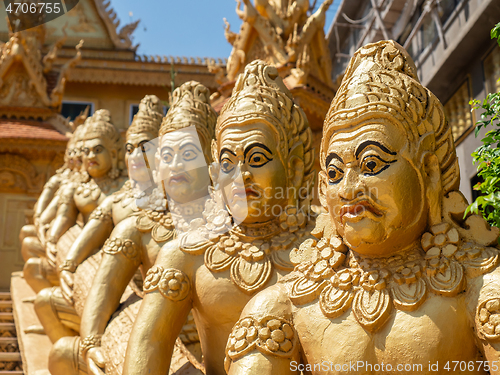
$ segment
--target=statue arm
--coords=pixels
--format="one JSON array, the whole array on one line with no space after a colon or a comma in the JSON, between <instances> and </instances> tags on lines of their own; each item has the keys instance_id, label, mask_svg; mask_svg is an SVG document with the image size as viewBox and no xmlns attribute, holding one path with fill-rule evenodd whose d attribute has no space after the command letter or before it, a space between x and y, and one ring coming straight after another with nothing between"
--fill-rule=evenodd
<instances>
[{"instance_id":1,"label":"statue arm","mask_svg":"<svg viewBox=\"0 0 500 375\"><path fill-rule=\"evenodd\" d=\"M46 208L41 215L38 220L35 221L35 226L37 231L37 235L43 244L45 241L45 234L47 227L52 221L56 217L58 206L59 198L58 194L54 197Z\"/></svg>"},{"instance_id":2,"label":"statue arm","mask_svg":"<svg viewBox=\"0 0 500 375\"><path fill-rule=\"evenodd\" d=\"M73 243L67 255L66 260L76 266L80 264L88 257L92 255L93 251L103 246L104 243L111 233L113 229L112 212L113 200L113 196L108 196L99 207L94 210L82 231Z\"/></svg>"},{"instance_id":3,"label":"statue arm","mask_svg":"<svg viewBox=\"0 0 500 375\"><path fill-rule=\"evenodd\" d=\"M468 281L466 299L469 315L480 349L484 354L485 360L489 361L490 371L491 374L500 374L500 323L500 308L500 268L498 267L491 272Z\"/></svg>"},{"instance_id":4,"label":"statue arm","mask_svg":"<svg viewBox=\"0 0 500 375\"><path fill-rule=\"evenodd\" d=\"M59 187L61 178L60 175L53 175L45 185L37 201L34 213L34 217L37 218L41 216L43 212L47 207L50 203Z\"/></svg>"},{"instance_id":5,"label":"statue arm","mask_svg":"<svg viewBox=\"0 0 500 375\"><path fill-rule=\"evenodd\" d=\"M78 209L73 198L74 191L73 186L70 186L62 192L62 193L58 198L58 206L56 214L48 232L47 241L55 244L66 231L76 224L78 213Z\"/></svg>"},{"instance_id":6,"label":"statue arm","mask_svg":"<svg viewBox=\"0 0 500 375\"><path fill-rule=\"evenodd\" d=\"M133 327L127 350L123 375L154 374L167 373L170 365L173 350L176 339L179 334L192 306L192 295L193 285L189 270L193 268L189 263L188 257L178 249L178 241L174 240L162 247L155 264L149 271L144 283L144 289L145 295Z\"/></svg>"},{"instance_id":7,"label":"statue arm","mask_svg":"<svg viewBox=\"0 0 500 375\"><path fill-rule=\"evenodd\" d=\"M258 373L263 375L280 374L298 374L297 369L300 362L299 343L296 331L293 327L291 303L286 294L283 285L277 284L261 292L251 299L245 307L228 340L226 351L225 367L228 375L237 375ZM273 341L274 336L279 342ZM297 366L291 366L294 362Z\"/></svg>"},{"instance_id":8,"label":"statue arm","mask_svg":"<svg viewBox=\"0 0 500 375\"><path fill-rule=\"evenodd\" d=\"M82 315L80 332L82 338L103 334L108 323L112 315L118 307L122 296L127 286L141 263L141 234L135 227L135 218L128 218L131 220L125 220L117 225L104 245L102 250L103 254L99 268L95 276L85 304L84 310Z\"/></svg>"}]
</instances>

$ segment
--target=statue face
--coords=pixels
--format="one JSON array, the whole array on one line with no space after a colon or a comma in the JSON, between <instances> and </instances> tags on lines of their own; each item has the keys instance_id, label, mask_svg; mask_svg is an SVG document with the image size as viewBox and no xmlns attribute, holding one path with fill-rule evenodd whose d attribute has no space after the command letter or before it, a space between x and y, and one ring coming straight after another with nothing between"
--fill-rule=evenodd
<instances>
[{"instance_id":1,"label":"statue face","mask_svg":"<svg viewBox=\"0 0 500 375\"><path fill-rule=\"evenodd\" d=\"M86 169L90 176L94 178L104 177L112 167L112 155L110 151L106 147L103 138L95 138L93 139L84 141L83 150L85 157L84 161Z\"/></svg>"},{"instance_id":2,"label":"statue face","mask_svg":"<svg viewBox=\"0 0 500 375\"><path fill-rule=\"evenodd\" d=\"M66 163L69 169L73 170L75 166L75 149L74 144L72 147L67 149L66 152L65 159L66 157Z\"/></svg>"},{"instance_id":3,"label":"statue face","mask_svg":"<svg viewBox=\"0 0 500 375\"><path fill-rule=\"evenodd\" d=\"M150 172L151 168L154 168L154 159L156 151L152 141L155 137L151 134L146 132L135 134L129 134L127 140L125 147L126 151L125 157L125 161L127 165L129 178L136 181L150 181Z\"/></svg>"},{"instance_id":4,"label":"statue face","mask_svg":"<svg viewBox=\"0 0 500 375\"><path fill-rule=\"evenodd\" d=\"M161 137L159 153L157 157L157 165L159 176L163 184L168 199L171 199L180 204L188 203L204 197L208 195L208 187L210 183L208 168L200 141L194 126L188 128L171 132L166 134Z\"/></svg>"},{"instance_id":5,"label":"statue face","mask_svg":"<svg viewBox=\"0 0 500 375\"><path fill-rule=\"evenodd\" d=\"M83 160L85 157L84 153L82 152L84 143L83 141L77 141L75 144L73 156L74 160L74 170L78 171L82 170Z\"/></svg>"},{"instance_id":6,"label":"statue face","mask_svg":"<svg viewBox=\"0 0 500 375\"><path fill-rule=\"evenodd\" d=\"M224 129L220 135L218 147L218 156L220 165L219 182L223 192L224 198L231 211L233 217L245 223L258 223L268 221L280 215L287 204L287 173L278 153L278 146L275 133L269 126L263 123L253 123Z\"/></svg>"},{"instance_id":7,"label":"statue face","mask_svg":"<svg viewBox=\"0 0 500 375\"><path fill-rule=\"evenodd\" d=\"M398 126L383 121L372 120L368 123L354 130L336 133L330 141L326 161L326 175L322 172L321 183L326 193L327 207L338 233L342 236L347 245L353 250L366 255L386 255L410 245L419 238L425 227L427 217L424 213L426 203L421 172L415 166L408 154L406 134Z\"/></svg>"}]
</instances>

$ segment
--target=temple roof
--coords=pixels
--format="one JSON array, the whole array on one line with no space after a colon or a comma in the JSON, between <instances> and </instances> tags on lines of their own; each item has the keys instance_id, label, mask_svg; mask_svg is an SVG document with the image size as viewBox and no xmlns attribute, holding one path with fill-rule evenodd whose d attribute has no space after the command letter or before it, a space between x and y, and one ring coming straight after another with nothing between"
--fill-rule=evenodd
<instances>
[{"instance_id":1,"label":"temple roof","mask_svg":"<svg viewBox=\"0 0 500 375\"><path fill-rule=\"evenodd\" d=\"M45 140L66 142L68 138L62 134L52 125L50 123L32 120L0 119L0 139L38 139Z\"/></svg>"}]
</instances>

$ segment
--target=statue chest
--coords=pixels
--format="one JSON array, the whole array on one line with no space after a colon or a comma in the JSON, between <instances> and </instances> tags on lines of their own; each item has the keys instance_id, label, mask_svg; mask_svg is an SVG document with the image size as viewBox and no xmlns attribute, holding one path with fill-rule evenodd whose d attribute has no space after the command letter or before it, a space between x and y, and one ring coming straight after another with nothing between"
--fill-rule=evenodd
<instances>
[{"instance_id":1,"label":"statue chest","mask_svg":"<svg viewBox=\"0 0 500 375\"><path fill-rule=\"evenodd\" d=\"M76 194L74 199L76 207L81 214L86 218L85 223L89 215L98 207L100 203L104 200L105 196L101 192L97 198L90 195L86 196L82 194Z\"/></svg>"},{"instance_id":2,"label":"statue chest","mask_svg":"<svg viewBox=\"0 0 500 375\"><path fill-rule=\"evenodd\" d=\"M225 324L232 325L228 332L228 336L233 324L237 322L244 307L253 295L247 294L240 289L232 282L229 270L218 272L212 272L203 264L198 267L195 276L194 307L201 312L202 318L211 324ZM274 276L272 282L269 283L270 286L276 282L276 276Z\"/></svg>"},{"instance_id":3,"label":"statue chest","mask_svg":"<svg viewBox=\"0 0 500 375\"><path fill-rule=\"evenodd\" d=\"M112 210L112 216L114 225L118 224L120 222L128 217L135 212L136 208L135 209L135 204L132 203L128 205L124 206L119 202L114 204Z\"/></svg>"},{"instance_id":4,"label":"statue chest","mask_svg":"<svg viewBox=\"0 0 500 375\"><path fill-rule=\"evenodd\" d=\"M317 302L297 310L294 316L294 325L300 338L300 343L309 364L322 363L327 366L312 374L361 373L369 374L386 373L391 370L387 368L383 371L380 364L390 365L395 372L399 364L421 365L421 368L413 369L406 373L435 373L428 366L438 363L440 373L446 372L444 367L448 361L452 370L454 365L451 361L475 361L480 359L462 297L450 298L436 296L427 300L418 310L411 312L396 310L384 325L374 332L368 332L357 321L351 309L338 318L330 319L323 315ZM357 364L356 371L352 371L353 363ZM471 373L484 374L476 368L476 372ZM400 372L404 372L402 367Z\"/></svg>"},{"instance_id":5,"label":"statue chest","mask_svg":"<svg viewBox=\"0 0 500 375\"><path fill-rule=\"evenodd\" d=\"M200 256L198 267L194 277L193 312L198 330L207 369L207 373L220 374L225 374L223 366L227 341L233 327L239 319L243 309L253 295L245 293L232 282L229 270L215 273L209 270L203 263L203 256ZM276 272L270 281L269 286L277 282Z\"/></svg>"}]
</instances>

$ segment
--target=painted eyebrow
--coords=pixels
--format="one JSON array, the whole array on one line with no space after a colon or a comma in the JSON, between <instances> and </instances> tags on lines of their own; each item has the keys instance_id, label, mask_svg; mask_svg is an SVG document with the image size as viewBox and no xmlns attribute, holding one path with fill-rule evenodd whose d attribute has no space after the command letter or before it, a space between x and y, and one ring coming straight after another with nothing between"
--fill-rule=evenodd
<instances>
[{"instance_id":1,"label":"painted eyebrow","mask_svg":"<svg viewBox=\"0 0 500 375\"><path fill-rule=\"evenodd\" d=\"M161 148L160 153L163 153L166 149L167 151L167 149L171 151L173 150L172 148L168 146L165 146Z\"/></svg>"},{"instance_id":2,"label":"painted eyebrow","mask_svg":"<svg viewBox=\"0 0 500 375\"><path fill-rule=\"evenodd\" d=\"M326 166L327 168L329 164L332 159L336 159L343 163L343 161L341 157L335 153L332 153L328 155L326 159Z\"/></svg>"},{"instance_id":3,"label":"painted eyebrow","mask_svg":"<svg viewBox=\"0 0 500 375\"><path fill-rule=\"evenodd\" d=\"M180 146L180 149L184 149L183 148L188 146L191 145L196 148L200 153L201 151L197 146L196 144L190 142L185 144L184 144Z\"/></svg>"},{"instance_id":4,"label":"painted eyebrow","mask_svg":"<svg viewBox=\"0 0 500 375\"><path fill-rule=\"evenodd\" d=\"M253 148L258 147L262 148L272 155L272 153L270 149L263 144L261 143L253 143L246 148L244 152L244 157L246 158L247 155Z\"/></svg>"},{"instance_id":5,"label":"painted eyebrow","mask_svg":"<svg viewBox=\"0 0 500 375\"><path fill-rule=\"evenodd\" d=\"M357 160L359 158L359 154L367 147L371 145L377 146L379 148L386 153L392 155L397 155L397 153L391 151L387 148L378 142L369 140L360 144L357 149L355 155Z\"/></svg>"},{"instance_id":6,"label":"painted eyebrow","mask_svg":"<svg viewBox=\"0 0 500 375\"><path fill-rule=\"evenodd\" d=\"M227 152L233 155L233 156L237 156L236 155L234 152L227 148L222 148L219 155L219 159L221 158L223 153Z\"/></svg>"}]
</instances>

